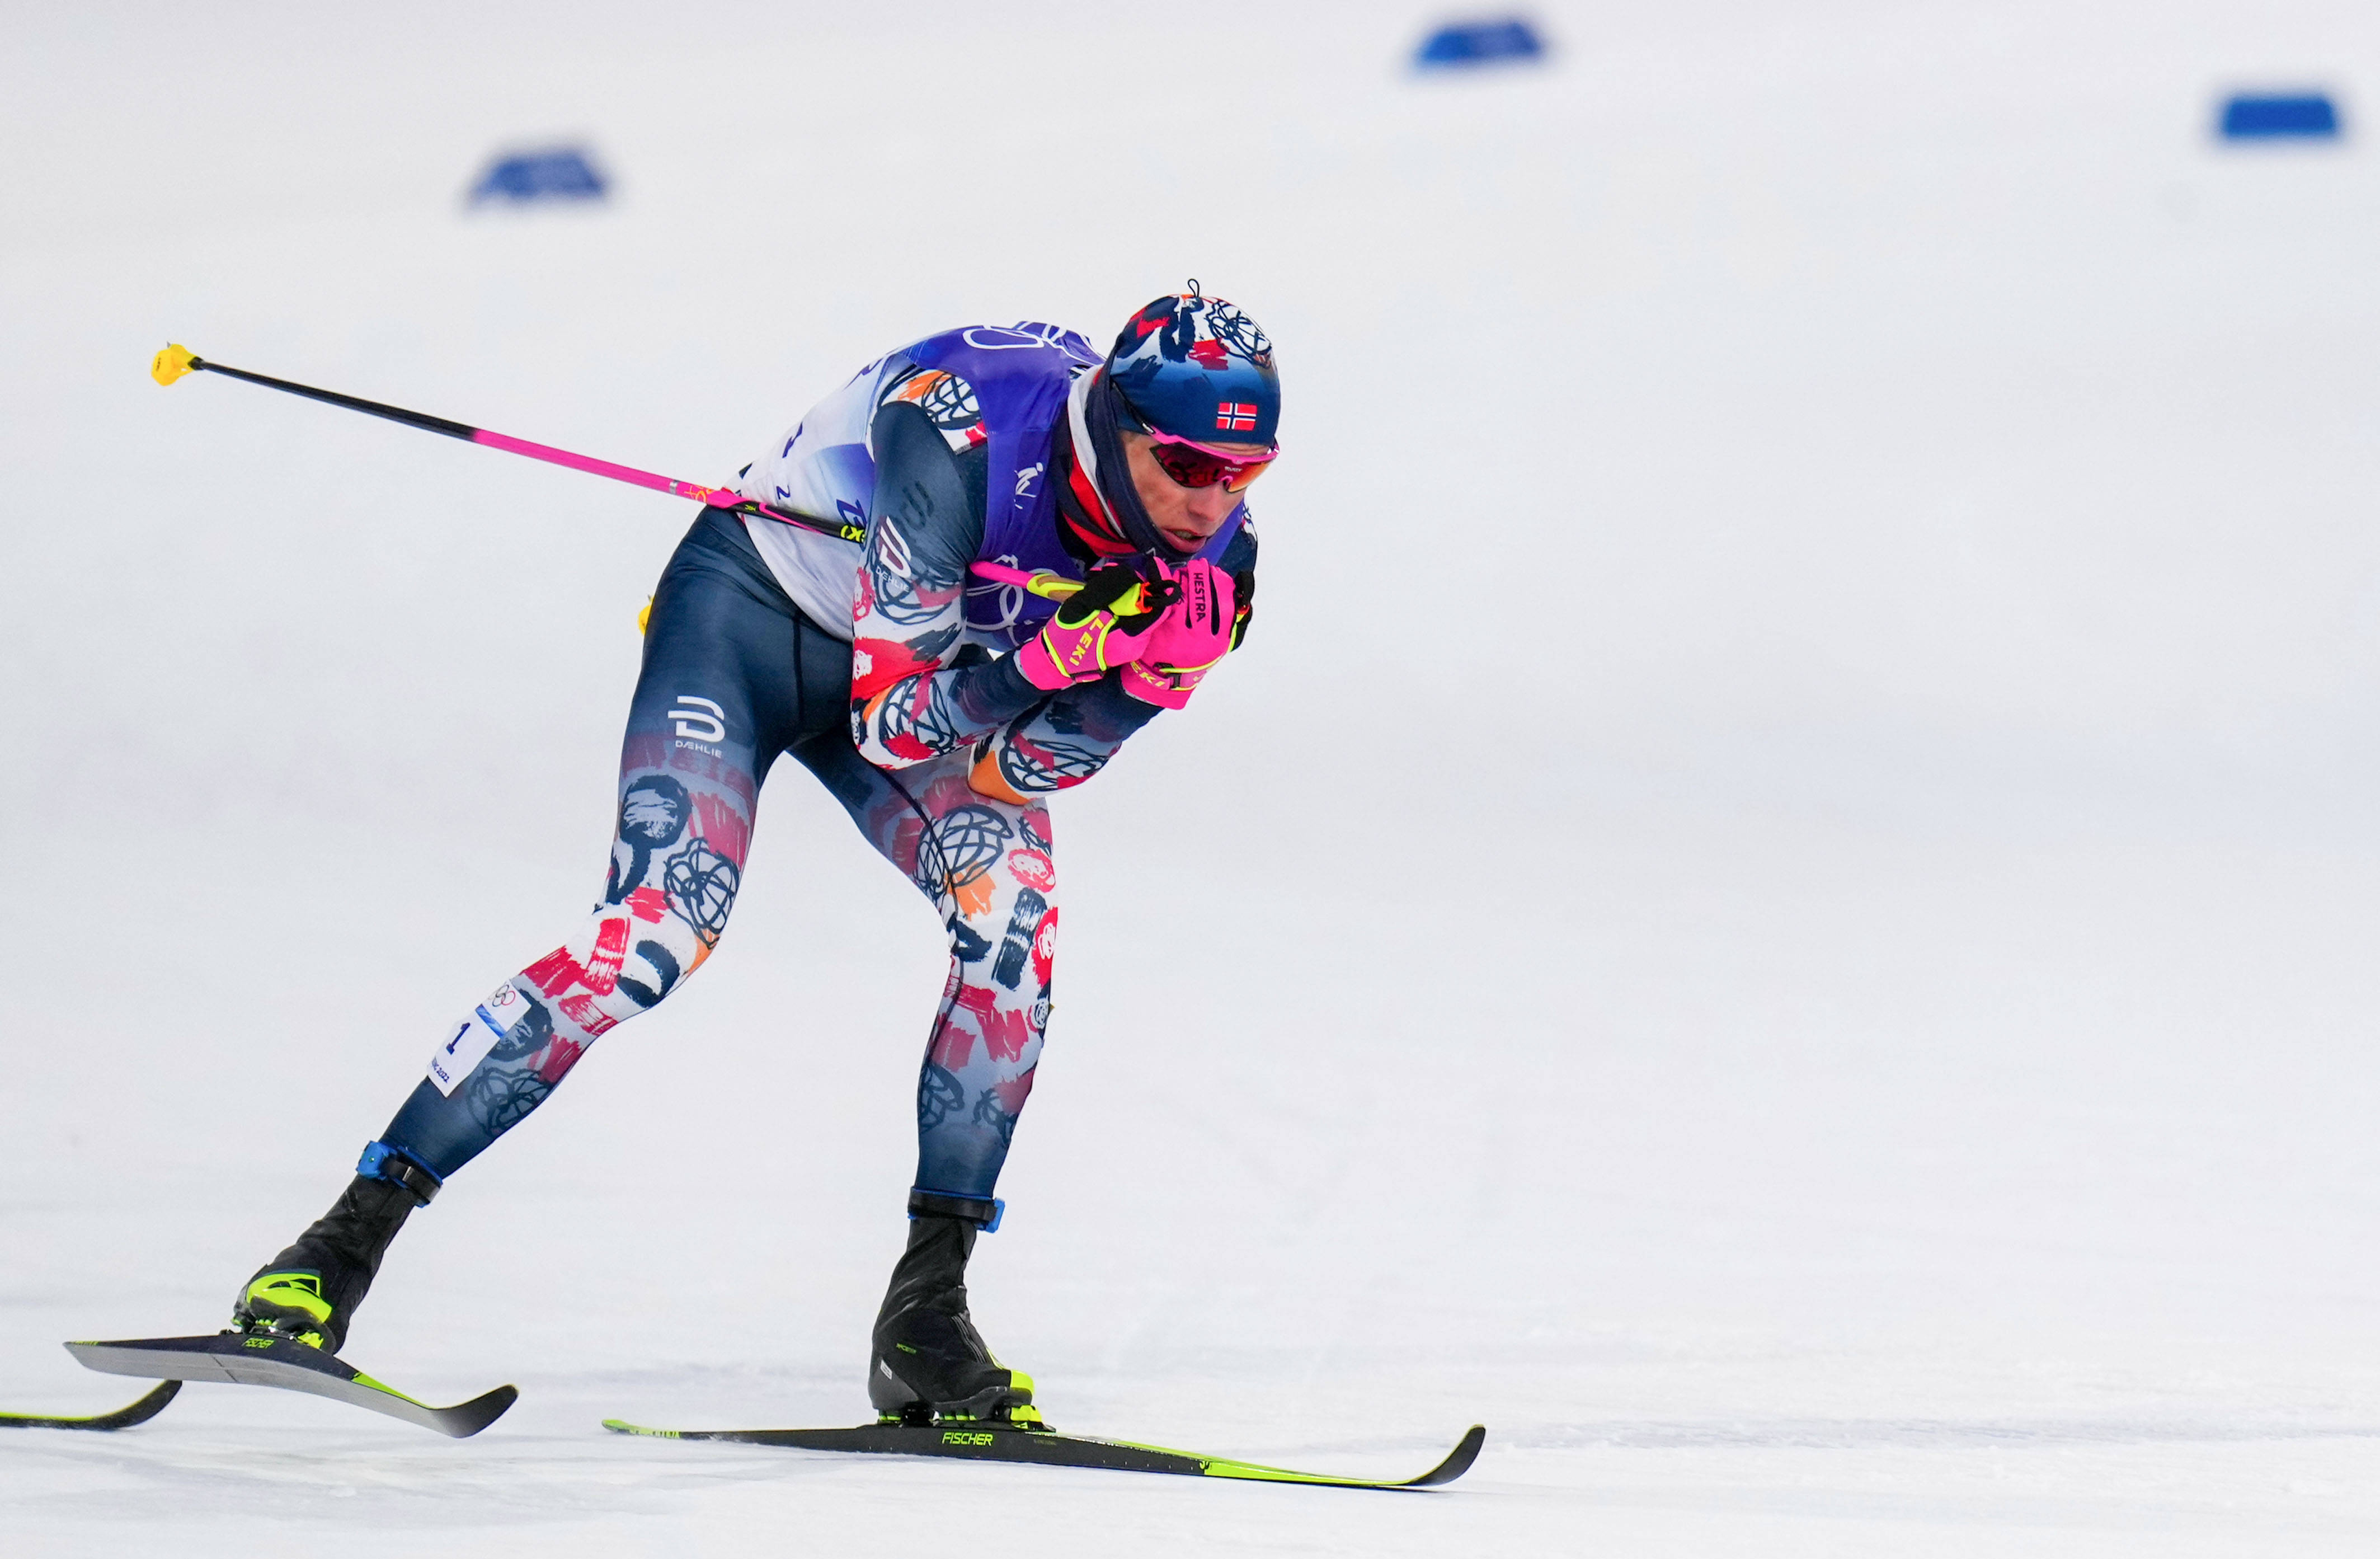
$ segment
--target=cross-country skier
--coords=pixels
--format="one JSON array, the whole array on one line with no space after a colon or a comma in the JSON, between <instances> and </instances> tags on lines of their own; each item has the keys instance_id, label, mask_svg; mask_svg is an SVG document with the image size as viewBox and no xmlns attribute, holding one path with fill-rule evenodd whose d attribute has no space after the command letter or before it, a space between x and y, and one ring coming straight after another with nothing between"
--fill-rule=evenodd
<instances>
[{"instance_id":1,"label":"cross-country skier","mask_svg":"<svg viewBox=\"0 0 2380 1559\"><path fill-rule=\"evenodd\" d=\"M880 1415L1037 1419L1029 1378L999 1365L969 1320L964 1274L978 1232L997 1226L996 1181L1033 1080L1046 1027L1058 909L1049 796L1089 778L1159 710L1184 707L1205 673L1241 641L1249 619L1257 547L1241 496L1277 453L1278 381L1269 340L1245 314L1193 285L1134 314L1103 360L1077 334L1038 323L947 330L866 367L746 471L742 493L776 508L863 525L864 543L711 507L698 518L659 579L623 748L618 822L602 901L564 944L511 977L456 1022L336 1203L240 1290L233 1322L339 1350L394 1235L455 1173L537 1107L601 1034L671 994L716 948L740 883L760 787L776 758L788 754L825 784L875 847L933 901L948 930L953 964L918 1078L918 1169L908 1195L909 1234L873 1331L868 1386ZM978 562L1076 583L1062 599L969 575Z\"/></svg>"}]
</instances>

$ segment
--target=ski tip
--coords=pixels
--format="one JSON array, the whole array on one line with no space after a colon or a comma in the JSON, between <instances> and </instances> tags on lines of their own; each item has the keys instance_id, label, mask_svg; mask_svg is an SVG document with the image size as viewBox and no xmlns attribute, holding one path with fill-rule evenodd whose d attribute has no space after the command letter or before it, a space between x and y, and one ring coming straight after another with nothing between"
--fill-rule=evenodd
<instances>
[{"instance_id":1,"label":"ski tip","mask_svg":"<svg viewBox=\"0 0 2380 1559\"><path fill-rule=\"evenodd\" d=\"M453 1438L467 1438L482 1431L503 1415L517 1400L518 1391L513 1384L504 1384L469 1401L450 1408L437 1410L437 1428Z\"/></svg>"},{"instance_id":2,"label":"ski tip","mask_svg":"<svg viewBox=\"0 0 2380 1559\"><path fill-rule=\"evenodd\" d=\"M681 1431L639 1426L616 1419L602 1419L602 1427L612 1432L639 1436L663 1438L682 1438Z\"/></svg>"},{"instance_id":3,"label":"ski tip","mask_svg":"<svg viewBox=\"0 0 2380 1559\"><path fill-rule=\"evenodd\" d=\"M1439 1466L1402 1486L1408 1487L1436 1487L1453 1481L1469 1470L1482 1450L1487 1431L1483 1425L1474 1424L1463 1435L1453 1449Z\"/></svg>"},{"instance_id":4,"label":"ski tip","mask_svg":"<svg viewBox=\"0 0 2380 1559\"><path fill-rule=\"evenodd\" d=\"M182 1388L183 1382L176 1380L166 1380L123 1410L110 1417L110 1427L117 1429L130 1427L145 1422L158 1414L172 1401Z\"/></svg>"},{"instance_id":5,"label":"ski tip","mask_svg":"<svg viewBox=\"0 0 2380 1559\"><path fill-rule=\"evenodd\" d=\"M182 1382L164 1381L139 1399L122 1408L103 1414L54 1416L0 1413L0 1428L35 1428L78 1431L111 1431L137 1426L156 1416L180 1392Z\"/></svg>"}]
</instances>

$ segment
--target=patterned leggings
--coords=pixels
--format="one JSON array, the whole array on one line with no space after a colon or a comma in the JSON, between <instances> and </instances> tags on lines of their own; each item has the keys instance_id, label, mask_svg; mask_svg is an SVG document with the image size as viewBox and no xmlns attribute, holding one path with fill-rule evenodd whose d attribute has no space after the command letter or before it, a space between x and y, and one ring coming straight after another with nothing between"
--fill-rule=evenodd
<instances>
[{"instance_id":1,"label":"patterned leggings","mask_svg":"<svg viewBox=\"0 0 2380 1559\"><path fill-rule=\"evenodd\" d=\"M856 752L849 727L850 647L808 621L775 583L735 517L706 509L674 555L657 588L622 756L618 821L603 900L562 945L512 977L455 1026L382 1139L444 1178L540 1105L599 1035L662 1002L710 956L729 918L747 853L759 789L777 754L787 753L822 780L878 850L934 902L950 933L953 965L919 1074L917 1189L989 1200L1033 1078L1047 1018L1057 912L1050 819L1044 805L1015 806L980 795L967 784L967 753L888 773Z\"/></svg>"}]
</instances>

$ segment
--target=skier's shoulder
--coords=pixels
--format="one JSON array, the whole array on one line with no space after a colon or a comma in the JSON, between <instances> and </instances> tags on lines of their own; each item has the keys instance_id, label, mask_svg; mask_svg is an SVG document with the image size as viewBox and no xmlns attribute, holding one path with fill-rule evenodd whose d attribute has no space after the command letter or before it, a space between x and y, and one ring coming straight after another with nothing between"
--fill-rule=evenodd
<instances>
[{"instance_id":1,"label":"skier's shoulder","mask_svg":"<svg viewBox=\"0 0 2380 1559\"><path fill-rule=\"evenodd\" d=\"M872 417L880 420L897 408L913 408L923 413L954 456L965 456L986 445L995 432L1029 435L1054 420L1075 376L1097 365L1100 359L1078 333L1036 321L1008 325L969 325L943 331L901 347L879 361Z\"/></svg>"},{"instance_id":2,"label":"skier's shoulder","mask_svg":"<svg viewBox=\"0 0 2380 1559\"><path fill-rule=\"evenodd\" d=\"M904 347L893 356L912 366L911 380L936 373L949 376L948 393L963 390L998 425L1060 402L1075 377L1098 365L1101 358L1077 332L1040 322L1021 322L1008 325L969 325L941 332Z\"/></svg>"},{"instance_id":3,"label":"skier's shoulder","mask_svg":"<svg viewBox=\"0 0 2380 1559\"><path fill-rule=\"evenodd\" d=\"M1094 367L1102 359L1080 333L1050 323L1025 321L1006 325L971 324L939 332L902 347L896 355L926 366L974 371L976 375L1070 373L1073 369Z\"/></svg>"}]
</instances>

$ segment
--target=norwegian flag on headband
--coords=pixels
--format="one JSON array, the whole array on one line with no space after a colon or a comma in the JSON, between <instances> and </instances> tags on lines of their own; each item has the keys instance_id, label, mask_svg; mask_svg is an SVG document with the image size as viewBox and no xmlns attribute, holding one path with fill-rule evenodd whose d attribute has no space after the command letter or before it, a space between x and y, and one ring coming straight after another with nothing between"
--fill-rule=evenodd
<instances>
[{"instance_id":1,"label":"norwegian flag on headband","mask_svg":"<svg viewBox=\"0 0 2380 1559\"><path fill-rule=\"evenodd\" d=\"M1216 428L1220 431L1251 431L1256 428L1259 408L1255 403L1218 402L1216 415Z\"/></svg>"}]
</instances>

